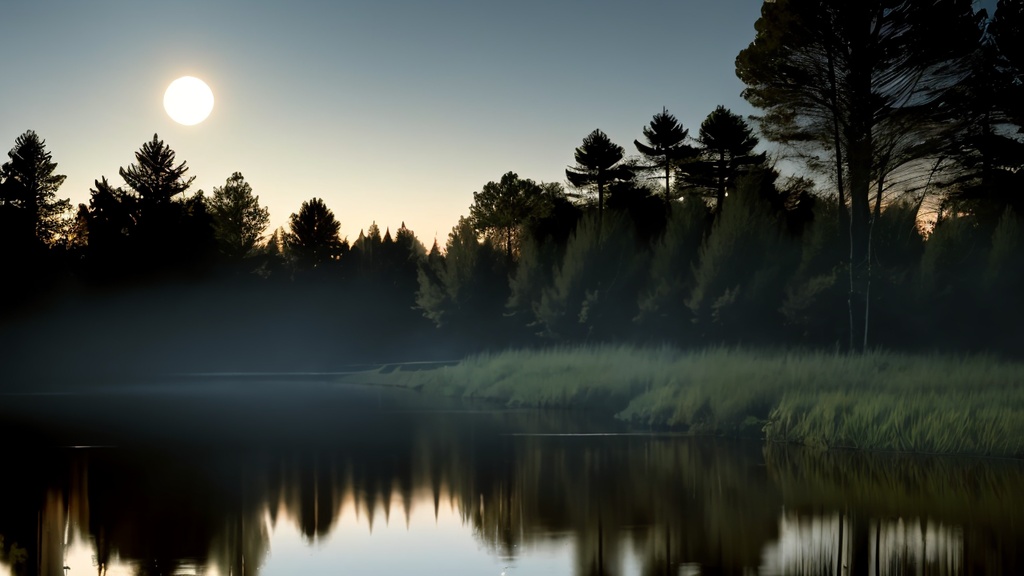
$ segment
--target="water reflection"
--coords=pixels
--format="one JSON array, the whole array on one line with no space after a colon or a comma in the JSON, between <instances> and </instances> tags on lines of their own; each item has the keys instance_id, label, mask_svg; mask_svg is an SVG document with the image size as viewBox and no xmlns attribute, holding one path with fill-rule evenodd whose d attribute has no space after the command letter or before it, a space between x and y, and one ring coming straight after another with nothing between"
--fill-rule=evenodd
<instances>
[{"instance_id":1,"label":"water reflection","mask_svg":"<svg viewBox=\"0 0 1024 576\"><path fill-rule=\"evenodd\" d=\"M787 512L779 519L779 537L777 542L766 547L762 565L762 571L774 574L812 574L851 573L850 566L860 564L860 572L875 575L908 574L926 574L945 575L962 574L964 567L964 545L962 527L948 526L921 518L880 520L872 520L868 528L869 549L867 558L860 556L855 557L850 546L851 526L849 518L837 513L808 516Z\"/></svg>"},{"instance_id":2,"label":"water reflection","mask_svg":"<svg viewBox=\"0 0 1024 576\"><path fill-rule=\"evenodd\" d=\"M159 443L81 450L39 447L9 452L0 484L0 574L68 574L149 575L180 574L236 575L297 573L284 560L305 561L305 573L336 573L340 556L373 573L435 572L440 564L421 564L434 553L464 561L443 569L454 574L541 572L582 576L696 574L914 574L1019 573L1024 566L1021 508L1024 472L1018 463L814 453L755 444L663 436L573 436L596 425L563 414L401 411L388 404L371 419L316 424L317 436L306 442L296 430L288 442L272 443L257 428L227 439L203 431L204 442Z\"/></svg>"}]
</instances>

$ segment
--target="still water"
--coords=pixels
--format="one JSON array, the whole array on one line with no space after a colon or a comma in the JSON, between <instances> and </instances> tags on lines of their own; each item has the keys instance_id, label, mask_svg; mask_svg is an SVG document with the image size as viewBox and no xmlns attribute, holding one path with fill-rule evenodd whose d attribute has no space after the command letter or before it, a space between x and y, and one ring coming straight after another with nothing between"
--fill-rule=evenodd
<instances>
[{"instance_id":1,"label":"still water","mask_svg":"<svg viewBox=\"0 0 1024 576\"><path fill-rule=\"evenodd\" d=\"M744 442L694 438L625 429L622 425L563 412L509 411L426 399L415 393L334 385L320 378L229 378L0 396L0 575L253 575L332 574L525 576L529 575L830 574L1024 574L1024 466L1017 462L816 452Z\"/></svg>"}]
</instances>

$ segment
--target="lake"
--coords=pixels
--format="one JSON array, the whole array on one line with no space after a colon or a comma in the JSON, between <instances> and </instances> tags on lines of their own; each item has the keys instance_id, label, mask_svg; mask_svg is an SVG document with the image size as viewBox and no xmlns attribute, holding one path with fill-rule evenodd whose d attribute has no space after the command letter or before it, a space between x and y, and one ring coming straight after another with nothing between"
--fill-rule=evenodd
<instances>
[{"instance_id":1,"label":"lake","mask_svg":"<svg viewBox=\"0 0 1024 576\"><path fill-rule=\"evenodd\" d=\"M1024 464L1011 461L829 452L631 429L618 422L566 412L521 411L426 398L414 392L338 385L323 375L256 376L214 376L100 387L50 388L47 392L0 395L0 575L153 575L430 574L501 576L553 575L776 574L1024 574Z\"/></svg>"}]
</instances>

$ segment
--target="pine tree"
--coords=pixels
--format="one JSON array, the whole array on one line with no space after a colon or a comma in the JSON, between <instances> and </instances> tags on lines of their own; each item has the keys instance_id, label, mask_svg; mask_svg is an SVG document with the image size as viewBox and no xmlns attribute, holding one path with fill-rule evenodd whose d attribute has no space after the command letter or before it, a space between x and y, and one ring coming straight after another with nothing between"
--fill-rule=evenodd
<instances>
[{"instance_id":1,"label":"pine tree","mask_svg":"<svg viewBox=\"0 0 1024 576\"><path fill-rule=\"evenodd\" d=\"M8 153L10 160L0 167L0 225L3 229L5 247L22 246L37 241L50 246L55 240L61 224L61 215L70 210L70 199L57 199L56 192L67 177L55 173L57 166L46 148L45 141L29 129L15 140L15 146Z\"/></svg>"},{"instance_id":2,"label":"pine tree","mask_svg":"<svg viewBox=\"0 0 1024 576\"><path fill-rule=\"evenodd\" d=\"M647 268L646 254L638 251L631 225L623 213L610 212L603 223L598 220L599 215L592 213L585 216L577 226L570 239L560 264L554 273L551 285L545 289L536 310L538 319L543 324L546 337L568 341L595 340L599 341L620 340L628 336L632 327L632 318L636 315L639 291Z\"/></svg>"},{"instance_id":3,"label":"pine tree","mask_svg":"<svg viewBox=\"0 0 1024 576\"><path fill-rule=\"evenodd\" d=\"M339 235L340 224L332 212L319 197L302 203L299 212L291 214L289 222L289 231L286 237L286 244L289 254L297 260L300 266L310 268L317 268L340 257L342 250L342 242Z\"/></svg>"},{"instance_id":4,"label":"pine tree","mask_svg":"<svg viewBox=\"0 0 1024 576\"><path fill-rule=\"evenodd\" d=\"M227 180L224 186L214 188L212 197L209 202L209 213L212 218L214 234L221 253L232 258L241 258L252 254L261 241L264 232L269 223L269 209L259 206L259 197L253 195L251 186L246 182L240 172L235 172Z\"/></svg>"},{"instance_id":5,"label":"pine tree","mask_svg":"<svg viewBox=\"0 0 1024 576\"><path fill-rule=\"evenodd\" d=\"M503 336L497 329L502 319L504 305L508 297L508 283L502 251L489 240L480 241L470 221L462 217L448 237L445 253L442 258L433 249L418 274L419 289L416 298L417 306L437 327L445 329L475 347L500 340Z\"/></svg>"},{"instance_id":6,"label":"pine tree","mask_svg":"<svg viewBox=\"0 0 1024 576\"><path fill-rule=\"evenodd\" d=\"M748 167L765 164L765 155L753 153L759 141L743 118L722 106L718 106L701 124L698 140L701 146L698 160L685 166L691 184L714 191L716 213L720 213L728 191L734 190L739 177Z\"/></svg>"},{"instance_id":7,"label":"pine tree","mask_svg":"<svg viewBox=\"0 0 1024 576\"><path fill-rule=\"evenodd\" d=\"M596 187L598 195L598 213L603 215L604 201L604 194L607 186L614 181L630 179L633 174L629 168L620 164L624 154L624 148L611 142L607 135L598 129L596 129L585 137L581 146L576 148L574 155L577 165L565 169L566 177L573 186L580 187Z\"/></svg>"},{"instance_id":8,"label":"pine tree","mask_svg":"<svg viewBox=\"0 0 1024 576\"><path fill-rule=\"evenodd\" d=\"M143 144L140 150L135 153L136 163L119 170L120 175L128 186L138 194L144 206L168 204L173 197L186 191L191 185L195 177L184 178L188 168L185 161L175 166L175 153L155 133L153 139Z\"/></svg>"},{"instance_id":9,"label":"pine tree","mask_svg":"<svg viewBox=\"0 0 1024 576\"><path fill-rule=\"evenodd\" d=\"M638 140L634 140L634 145L641 154L650 160L656 162L656 167L664 170L665 186L665 203L668 207L670 200L670 177L673 166L677 163L696 154L696 150L686 144L688 130L683 128L676 118L664 108L662 112L655 115L648 126L642 129L647 144L642 143Z\"/></svg>"}]
</instances>

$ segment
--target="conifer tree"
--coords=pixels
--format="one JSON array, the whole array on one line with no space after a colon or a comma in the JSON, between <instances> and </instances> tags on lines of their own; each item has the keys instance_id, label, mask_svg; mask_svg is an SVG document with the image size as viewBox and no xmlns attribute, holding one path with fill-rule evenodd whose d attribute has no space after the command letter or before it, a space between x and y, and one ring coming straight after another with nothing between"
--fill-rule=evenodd
<instances>
[{"instance_id":1,"label":"conifer tree","mask_svg":"<svg viewBox=\"0 0 1024 576\"><path fill-rule=\"evenodd\" d=\"M136 163L119 170L120 175L128 186L137 193L143 205L163 205L169 203L173 197L186 191L191 185L195 177L186 178L185 174L188 170L185 161L175 166L175 152L154 134L153 139L143 144L140 150L135 153Z\"/></svg>"},{"instance_id":2,"label":"conifer tree","mask_svg":"<svg viewBox=\"0 0 1024 576\"><path fill-rule=\"evenodd\" d=\"M259 244L269 222L269 209L259 206L259 197L254 195L251 187L240 172L235 172L227 180L224 186L214 188L212 197L209 202L209 210L213 223L214 234L221 252L232 259L251 255Z\"/></svg>"},{"instance_id":3,"label":"conifer tree","mask_svg":"<svg viewBox=\"0 0 1024 576\"><path fill-rule=\"evenodd\" d=\"M656 167L664 170L665 186L665 203L668 207L670 200L670 177L673 166L683 159L694 156L697 151L687 144L688 130L683 127L674 116L668 113L667 109L663 108L662 112L655 115L648 126L643 127L643 134L647 144L642 143L638 140L634 140L634 145L643 156L656 163Z\"/></svg>"},{"instance_id":4,"label":"conifer tree","mask_svg":"<svg viewBox=\"0 0 1024 576\"><path fill-rule=\"evenodd\" d=\"M289 222L289 231L286 237L286 244L289 254L297 260L302 267L316 268L339 258L343 248L339 234L340 224L333 213L320 198L314 198L302 203L299 212L291 214Z\"/></svg>"},{"instance_id":5,"label":"conifer tree","mask_svg":"<svg viewBox=\"0 0 1024 576\"><path fill-rule=\"evenodd\" d=\"M481 243L471 222L463 216L450 233L443 258L433 249L419 272L416 304L423 314L437 326L475 346L499 340L502 336L498 330L508 293L508 283L502 251L486 238Z\"/></svg>"},{"instance_id":6,"label":"conifer tree","mask_svg":"<svg viewBox=\"0 0 1024 576\"><path fill-rule=\"evenodd\" d=\"M36 241L49 245L53 243L60 227L61 215L70 209L70 199L57 199L56 194L66 177L55 173L57 166L42 139L31 129L17 137L14 147L8 152L9 160L0 167L0 226L3 230L6 247L23 246Z\"/></svg>"},{"instance_id":7,"label":"conifer tree","mask_svg":"<svg viewBox=\"0 0 1024 576\"><path fill-rule=\"evenodd\" d=\"M698 140L701 146L698 160L685 166L690 184L714 190L716 214L721 211L728 190L735 188L738 178L746 168L764 163L766 155L753 153L759 141L743 118L723 106L719 106L701 123Z\"/></svg>"},{"instance_id":8,"label":"conifer tree","mask_svg":"<svg viewBox=\"0 0 1024 576\"><path fill-rule=\"evenodd\" d=\"M629 168L621 164L624 154L624 149L616 144L612 143L606 134L598 128L585 137L581 146L576 148L574 155L577 164L566 169L566 177L573 186L580 187L595 187L598 195L598 214L603 214L605 189L608 185L617 180L626 180L632 177L633 173Z\"/></svg>"}]
</instances>

